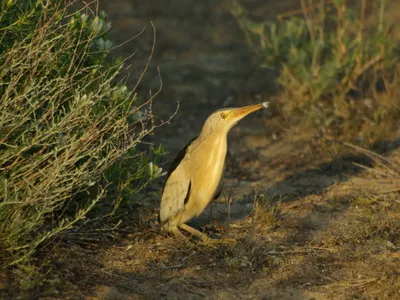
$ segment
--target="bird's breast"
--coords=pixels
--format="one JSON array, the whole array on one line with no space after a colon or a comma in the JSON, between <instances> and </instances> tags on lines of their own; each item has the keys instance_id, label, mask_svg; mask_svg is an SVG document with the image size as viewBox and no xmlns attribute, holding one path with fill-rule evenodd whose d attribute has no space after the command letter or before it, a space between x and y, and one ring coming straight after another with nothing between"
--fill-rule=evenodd
<instances>
[{"instance_id":1,"label":"bird's breast","mask_svg":"<svg viewBox=\"0 0 400 300\"><path fill-rule=\"evenodd\" d=\"M219 184L223 173L227 149L227 142L226 137L217 138L209 138L201 142L193 148L190 161L192 190L191 192L190 201L194 201L199 206L199 210L203 210L212 199Z\"/></svg>"}]
</instances>

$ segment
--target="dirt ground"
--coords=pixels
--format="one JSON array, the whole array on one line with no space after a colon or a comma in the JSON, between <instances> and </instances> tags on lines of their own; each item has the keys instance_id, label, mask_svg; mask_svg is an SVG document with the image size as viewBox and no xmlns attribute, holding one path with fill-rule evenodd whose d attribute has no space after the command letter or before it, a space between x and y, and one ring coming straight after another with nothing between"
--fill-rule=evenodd
<instances>
[{"instance_id":1,"label":"dirt ground","mask_svg":"<svg viewBox=\"0 0 400 300\"><path fill-rule=\"evenodd\" d=\"M224 191L222 196L191 224L216 237L229 237L237 240L237 244L206 247L177 241L157 230L156 217L163 178L153 184L142 200L136 216L122 226L118 235L113 235L102 243L71 243L63 246L52 254L58 263L49 271L57 274L48 285L53 289L38 291L37 297L43 299L337 299L400 299L400 179L387 185L380 184L376 169L362 169L353 163L371 164L364 154L340 155L310 133L291 127L289 121L281 117L275 100L278 90L274 81L276 73L257 68L257 59L247 48L242 34L223 1L165 0L116 0L102 2L102 8L107 12L112 23L111 38L118 43L129 39L146 26L144 34L117 50L126 56L139 49L131 61L133 68L142 67L150 52L153 33L150 20L156 28L156 47L152 62L140 88L141 92L155 91L159 87L158 65L163 82L163 88L153 107L155 115L164 120L174 113L179 101L179 110L168 126L161 127L149 141L156 144L162 143L169 152L162 166L166 169L176 153L200 130L206 117L217 108L270 101L273 109L255 113L239 123L230 133ZM256 15L269 17L297 8L298 0L260 1L247 1L248 9ZM386 144L385 156L400 167L399 141Z\"/></svg>"}]
</instances>

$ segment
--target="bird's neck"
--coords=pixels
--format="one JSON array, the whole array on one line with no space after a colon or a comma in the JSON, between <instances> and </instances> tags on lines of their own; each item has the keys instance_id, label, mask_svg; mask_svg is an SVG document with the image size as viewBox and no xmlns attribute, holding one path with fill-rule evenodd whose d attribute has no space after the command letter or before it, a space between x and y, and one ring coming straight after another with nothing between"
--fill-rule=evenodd
<instances>
[{"instance_id":1,"label":"bird's neck","mask_svg":"<svg viewBox=\"0 0 400 300\"><path fill-rule=\"evenodd\" d=\"M206 141L209 143L216 144L226 144L227 142L227 133L223 132L201 132L201 133L199 136L199 141L202 143Z\"/></svg>"},{"instance_id":2,"label":"bird's neck","mask_svg":"<svg viewBox=\"0 0 400 300\"><path fill-rule=\"evenodd\" d=\"M202 158L198 160L201 165L196 167L200 168L204 167L207 169L213 170L210 174L211 178L215 178L215 182L218 183L222 175L222 171L225 161L227 150L227 135L220 132L211 132L213 133L204 136L200 135L193 147L196 148L202 149L200 156Z\"/></svg>"},{"instance_id":3,"label":"bird's neck","mask_svg":"<svg viewBox=\"0 0 400 300\"><path fill-rule=\"evenodd\" d=\"M221 130L215 130L212 128L204 126L199 136L200 139L210 139L210 138L216 141L226 141L229 130L228 128L221 128Z\"/></svg>"}]
</instances>

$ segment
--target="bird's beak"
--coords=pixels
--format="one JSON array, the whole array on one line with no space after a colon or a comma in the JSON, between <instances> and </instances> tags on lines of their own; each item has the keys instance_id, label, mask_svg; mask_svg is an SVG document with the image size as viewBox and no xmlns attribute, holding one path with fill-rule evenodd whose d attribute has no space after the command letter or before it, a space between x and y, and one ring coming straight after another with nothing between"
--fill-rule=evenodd
<instances>
[{"instance_id":1,"label":"bird's beak","mask_svg":"<svg viewBox=\"0 0 400 300\"><path fill-rule=\"evenodd\" d=\"M267 108L269 104L269 102L264 102L257 104L238 108L232 111L231 118L239 120L251 113L261 109L263 108Z\"/></svg>"}]
</instances>

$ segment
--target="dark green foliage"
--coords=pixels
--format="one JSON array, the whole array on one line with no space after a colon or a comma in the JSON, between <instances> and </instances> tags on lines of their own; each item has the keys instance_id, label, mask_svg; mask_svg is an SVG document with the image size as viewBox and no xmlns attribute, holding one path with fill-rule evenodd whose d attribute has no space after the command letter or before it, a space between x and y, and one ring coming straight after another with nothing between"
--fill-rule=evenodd
<instances>
[{"instance_id":1,"label":"dark green foliage","mask_svg":"<svg viewBox=\"0 0 400 300\"><path fill-rule=\"evenodd\" d=\"M112 45L105 35L110 26L104 14L94 15L85 14L85 7L79 12L71 13L72 8L61 1L0 1L0 212L0 246L6 265L19 263L31 255L40 244L60 234L87 216L88 212L106 198L113 203L114 210L122 199L113 200L123 183L123 191L128 190L131 197L161 172L153 172L156 167L151 164L152 174L145 172L154 157L138 151L134 147L155 128L150 109L146 106L152 99L143 104L137 103L137 94L123 84L120 78L124 62L113 58L108 54ZM125 168L118 173L118 166L128 163L130 172Z\"/></svg>"}]
</instances>

